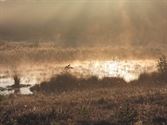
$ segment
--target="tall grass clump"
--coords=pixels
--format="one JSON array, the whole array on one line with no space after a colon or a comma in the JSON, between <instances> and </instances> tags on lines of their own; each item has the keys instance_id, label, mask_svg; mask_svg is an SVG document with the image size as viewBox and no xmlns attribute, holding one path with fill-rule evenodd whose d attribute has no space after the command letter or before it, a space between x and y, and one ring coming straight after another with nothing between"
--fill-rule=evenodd
<instances>
[{"instance_id":1,"label":"tall grass clump","mask_svg":"<svg viewBox=\"0 0 167 125\"><path fill-rule=\"evenodd\" d=\"M14 81L14 85L15 87L19 87L20 85L20 79L18 75L16 73L13 77Z\"/></svg>"}]
</instances>

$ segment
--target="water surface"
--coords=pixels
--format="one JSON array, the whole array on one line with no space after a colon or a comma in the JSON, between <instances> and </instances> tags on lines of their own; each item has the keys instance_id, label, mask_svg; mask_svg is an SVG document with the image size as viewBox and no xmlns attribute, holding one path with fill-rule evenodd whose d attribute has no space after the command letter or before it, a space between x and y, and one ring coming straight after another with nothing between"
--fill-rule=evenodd
<instances>
[{"instance_id":1,"label":"water surface","mask_svg":"<svg viewBox=\"0 0 167 125\"><path fill-rule=\"evenodd\" d=\"M70 66L73 68L67 71L79 77L88 77L94 75L100 77L98 78L109 77L119 77L123 78L128 82L137 79L141 73L146 72L152 72L156 70L156 64L155 60L120 60L114 59L116 60L102 61L77 61L70 63ZM1 89L14 84L13 75L13 73L17 73L21 79L21 84L28 85L32 86L36 84L40 84L42 81L46 81L54 75L64 72L65 72L64 66L65 67L69 63L56 64L58 63L48 63L42 64L42 63L38 65L30 65L28 64L17 67L14 72L11 68L7 67L1 67L0 74L0 87ZM28 89L31 87L24 87L20 89L21 94L32 94L30 90ZM15 91L11 90L12 91L6 90L4 91L0 90L0 93L5 94L12 93Z\"/></svg>"}]
</instances>

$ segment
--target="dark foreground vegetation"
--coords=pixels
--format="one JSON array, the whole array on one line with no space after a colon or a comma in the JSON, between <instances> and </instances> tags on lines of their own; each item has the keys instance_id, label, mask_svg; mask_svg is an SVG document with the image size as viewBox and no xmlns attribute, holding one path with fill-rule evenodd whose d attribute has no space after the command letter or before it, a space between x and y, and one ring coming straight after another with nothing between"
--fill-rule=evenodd
<instances>
[{"instance_id":1,"label":"dark foreground vegetation","mask_svg":"<svg viewBox=\"0 0 167 125\"><path fill-rule=\"evenodd\" d=\"M46 94L49 93L60 93L75 90L96 89L94 88L105 88L117 86L118 88L118 86L122 87L126 85L126 80L125 82L122 78L118 78L114 77L115 78L106 77L102 79L100 79L96 76L91 76L87 78L78 78L75 76L69 73L62 73L64 74L56 75L56 76L51 78L49 81L43 82L41 84L31 87L31 91L36 92L41 92Z\"/></svg>"},{"instance_id":2,"label":"dark foreground vegetation","mask_svg":"<svg viewBox=\"0 0 167 125\"><path fill-rule=\"evenodd\" d=\"M166 57L161 57L158 63L158 72L153 73L149 74L145 73L140 75L139 79L130 83L126 83L123 79L119 78L107 78L99 79L94 76L87 78L77 78L69 73L61 74L52 78L48 81L35 86L30 89L35 93L32 95L17 95L0 96L0 125L167 125L167 68Z\"/></svg>"},{"instance_id":3,"label":"dark foreground vegetation","mask_svg":"<svg viewBox=\"0 0 167 125\"><path fill-rule=\"evenodd\" d=\"M132 87L127 87L101 88L91 90L73 91L64 92L60 94L39 94L23 96L19 95L5 97L0 103L0 124L3 125L167 125L167 86L159 87L151 87L147 88L143 87L138 87L130 86Z\"/></svg>"}]
</instances>

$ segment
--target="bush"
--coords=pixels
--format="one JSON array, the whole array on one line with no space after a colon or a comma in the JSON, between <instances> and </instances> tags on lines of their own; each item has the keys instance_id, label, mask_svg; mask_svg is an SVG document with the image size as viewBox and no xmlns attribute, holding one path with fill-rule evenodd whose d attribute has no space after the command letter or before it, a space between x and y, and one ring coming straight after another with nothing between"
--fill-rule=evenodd
<instances>
[{"instance_id":1,"label":"bush","mask_svg":"<svg viewBox=\"0 0 167 125\"><path fill-rule=\"evenodd\" d=\"M158 71L156 72L148 73L144 73L140 74L140 75L137 81L134 82L138 82L142 84L144 83L145 84L158 84L156 83L161 84L163 84L167 82L167 60L165 56L163 55L158 59L157 66Z\"/></svg>"},{"instance_id":2,"label":"bush","mask_svg":"<svg viewBox=\"0 0 167 125\"><path fill-rule=\"evenodd\" d=\"M157 64L158 68L158 71L161 73L166 73L167 71L167 61L165 56L163 55L159 58L158 62L158 66Z\"/></svg>"},{"instance_id":3,"label":"bush","mask_svg":"<svg viewBox=\"0 0 167 125\"><path fill-rule=\"evenodd\" d=\"M158 63L157 65L160 77L160 79L165 80L166 82L167 78L167 60L165 56L163 55L159 58Z\"/></svg>"}]
</instances>

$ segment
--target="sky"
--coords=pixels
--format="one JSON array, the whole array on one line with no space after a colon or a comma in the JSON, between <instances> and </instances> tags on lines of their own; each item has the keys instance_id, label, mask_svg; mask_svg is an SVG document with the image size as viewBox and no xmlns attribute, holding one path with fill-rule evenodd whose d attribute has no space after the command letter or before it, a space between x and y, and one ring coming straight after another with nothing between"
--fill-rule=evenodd
<instances>
[{"instance_id":1,"label":"sky","mask_svg":"<svg viewBox=\"0 0 167 125\"><path fill-rule=\"evenodd\" d=\"M20 42L25 41L46 41L44 42L53 41L59 45L63 45L72 47L89 46L111 46L133 48L137 47L155 49L153 48L164 49L167 45L167 1L165 0L46 0L0 0L0 41L16 41Z\"/></svg>"}]
</instances>

